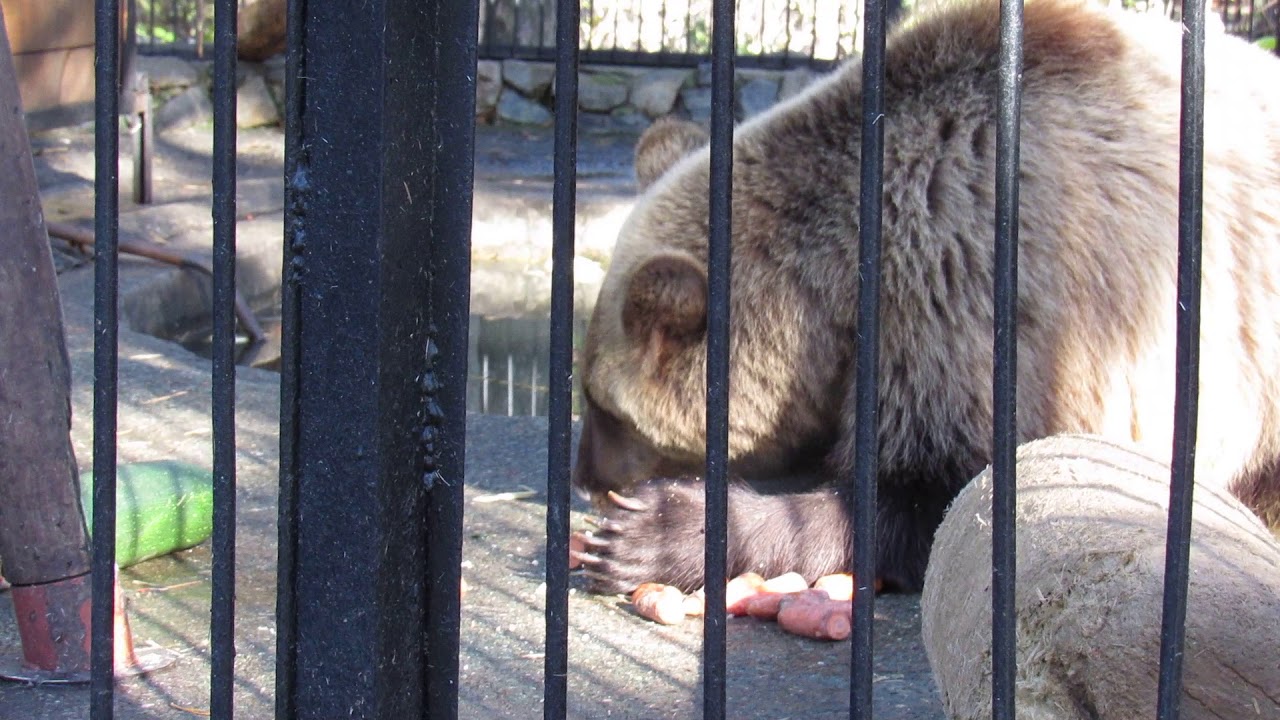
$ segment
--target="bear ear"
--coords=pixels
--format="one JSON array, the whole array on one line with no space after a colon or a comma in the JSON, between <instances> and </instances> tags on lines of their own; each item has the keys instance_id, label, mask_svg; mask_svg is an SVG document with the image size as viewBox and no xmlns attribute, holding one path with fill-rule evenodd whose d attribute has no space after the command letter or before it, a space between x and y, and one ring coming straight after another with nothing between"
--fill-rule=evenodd
<instances>
[{"instance_id":1,"label":"bear ear","mask_svg":"<svg viewBox=\"0 0 1280 720\"><path fill-rule=\"evenodd\" d=\"M647 128L637 142L635 153L635 172L641 191L646 189L677 162L709 142L709 137L706 131L696 123L668 116L659 119Z\"/></svg>"},{"instance_id":2,"label":"bear ear","mask_svg":"<svg viewBox=\"0 0 1280 720\"><path fill-rule=\"evenodd\" d=\"M706 306L707 282L705 272L691 257L675 254L663 254L645 261L633 274L628 287L622 313L623 327L627 337L634 343L646 346L646 352L661 364L675 350L700 340L706 326Z\"/></svg>"}]
</instances>

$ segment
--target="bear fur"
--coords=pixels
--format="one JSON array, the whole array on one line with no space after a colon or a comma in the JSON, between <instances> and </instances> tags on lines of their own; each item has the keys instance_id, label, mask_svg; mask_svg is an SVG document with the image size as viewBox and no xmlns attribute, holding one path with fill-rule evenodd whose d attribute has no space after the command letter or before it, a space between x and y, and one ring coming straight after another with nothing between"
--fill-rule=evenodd
<instances>
[{"instance_id":1,"label":"bear fur","mask_svg":"<svg viewBox=\"0 0 1280 720\"><path fill-rule=\"evenodd\" d=\"M1101 434L1167 460L1172 446L1181 38L1179 25L1063 0L1030 0L1025 9L1020 185L1017 428L1020 442L1066 432ZM862 67L855 60L805 92L736 129L733 144L731 301L729 573L796 571L808 577L850 569L854 413ZM945 3L908 20L887 39L885 92L881 323L879 362L878 573L890 589L918 590L922 583L934 532L956 492L990 462L998 3L992 0ZM640 142L646 186L621 233L585 338L581 375L586 407L574 481L604 515L586 556L593 589L618 593L650 580L691 590L703 584L706 307L709 155L705 146L686 154L698 131L666 121ZM1280 217L1280 106L1273 88L1280 61L1237 39L1207 39L1198 481L1230 491L1272 525L1280 521ZM751 483L763 480L782 492L763 492Z\"/></svg>"}]
</instances>

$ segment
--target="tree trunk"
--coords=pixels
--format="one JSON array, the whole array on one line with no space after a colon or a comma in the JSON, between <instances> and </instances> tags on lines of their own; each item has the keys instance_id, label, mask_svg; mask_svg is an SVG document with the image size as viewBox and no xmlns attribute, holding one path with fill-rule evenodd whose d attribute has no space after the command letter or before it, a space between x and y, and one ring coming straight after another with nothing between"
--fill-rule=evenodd
<instances>
[{"instance_id":1,"label":"tree trunk","mask_svg":"<svg viewBox=\"0 0 1280 720\"><path fill-rule=\"evenodd\" d=\"M90 562L85 524L81 508L76 463L70 440L70 374L55 273L43 219L13 62L0 10L0 552L6 578L16 586L47 583L87 573Z\"/></svg>"}]
</instances>

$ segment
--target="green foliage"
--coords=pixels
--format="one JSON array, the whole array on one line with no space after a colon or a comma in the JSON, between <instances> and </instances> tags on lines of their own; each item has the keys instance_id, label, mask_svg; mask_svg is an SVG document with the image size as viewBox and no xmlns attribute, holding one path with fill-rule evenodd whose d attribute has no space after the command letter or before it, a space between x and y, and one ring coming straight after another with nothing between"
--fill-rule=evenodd
<instances>
[{"instance_id":1,"label":"green foliage","mask_svg":"<svg viewBox=\"0 0 1280 720\"><path fill-rule=\"evenodd\" d=\"M213 40L213 0L137 0L136 30L139 43L194 43L201 34L206 44L211 44Z\"/></svg>"}]
</instances>

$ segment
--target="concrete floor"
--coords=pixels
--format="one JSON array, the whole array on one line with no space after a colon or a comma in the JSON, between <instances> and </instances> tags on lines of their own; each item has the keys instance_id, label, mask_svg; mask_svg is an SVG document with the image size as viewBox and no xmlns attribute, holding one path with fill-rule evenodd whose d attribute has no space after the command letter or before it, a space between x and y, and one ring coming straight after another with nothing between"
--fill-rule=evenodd
<instances>
[{"instance_id":1,"label":"concrete floor","mask_svg":"<svg viewBox=\"0 0 1280 720\"><path fill-rule=\"evenodd\" d=\"M464 718L525 718L541 716L546 427L543 419L472 415L468 427L464 574L471 588L463 604L459 715ZM680 718L700 716L700 625L664 627L638 619L618 598L587 595L576 578L570 599L569 715L576 718ZM267 719L273 712L278 376L248 367L237 375L238 498L236 716ZM115 713L121 719L200 717L208 712L209 549L204 545L124 570L121 575L137 645L158 644L179 654L169 669L118 682ZM209 364L176 345L124 327L120 334L119 462L170 458L210 465ZM753 620L735 619L729 622L729 718L846 718L851 644L805 641ZM122 228L182 250L208 252L209 138L207 127L162 136L157 153L157 204L142 209L123 201ZM918 596L883 596L877 603L875 717L928 720L942 715L920 642ZM550 134L481 129L477 142L477 225L500 221L512 197L523 193L527 226L540 226L549 198ZM273 129L240 133L240 246L246 256L260 257L266 274L279 256L282 136ZM47 216L52 220L81 221L91 216L91 132L83 128L33 137ZM63 257L60 279L74 379L74 441L82 468L91 461L92 269ZM584 196L603 202L598 217L616 217L608 202L625 209L632 137L591 133L580 146ZM86 718L88 698L86 687L37 687L0 683L0 720ZM163 280L172 270L127 257L122 262L122 295ZM0 657L20 654L8 593L0 593ZM532 496L511 502L476 502L482 496L514 489L532 489ZM122 187L129 187L125 158Z\"/></svg>"}]
</instances>

